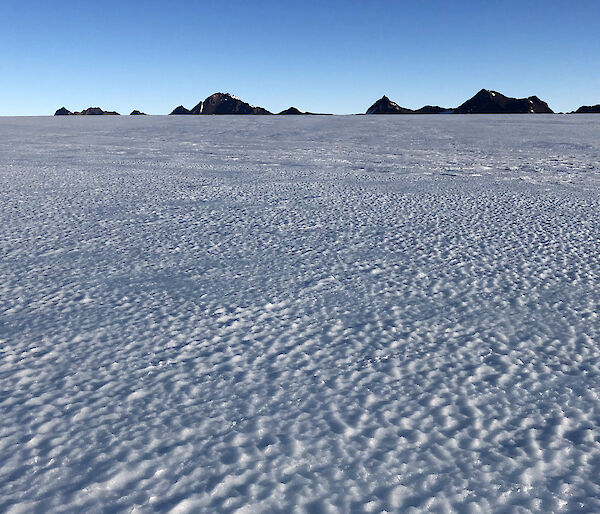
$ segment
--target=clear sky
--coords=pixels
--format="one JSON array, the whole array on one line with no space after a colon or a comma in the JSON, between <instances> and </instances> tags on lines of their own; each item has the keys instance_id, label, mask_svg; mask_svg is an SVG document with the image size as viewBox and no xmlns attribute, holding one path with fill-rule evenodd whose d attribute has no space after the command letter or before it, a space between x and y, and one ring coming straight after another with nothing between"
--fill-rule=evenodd
<instances>
[{"instance_id":1,"label":"clear sky","mask_svg":"<svg viewBox=\"0 0 600 514\"><path fill-rule=\"evenodd\" d=\"M93 105L127 114L134 108L153 114L166 114L181 103L189 108L215 91L228 92L275 112L293 105L305 110L345 114L362 112L384 93L404 107L415 108L428 104L455 107L484 87L512 96L538 95L556 111L570 111L584 104L600 104L600 1L596 0L488 0L318 0L228 0L118 0L72 1L58 0L0 0L0 115L49 115L62 105L76 111Z\"/></svg>"}]
</instances>

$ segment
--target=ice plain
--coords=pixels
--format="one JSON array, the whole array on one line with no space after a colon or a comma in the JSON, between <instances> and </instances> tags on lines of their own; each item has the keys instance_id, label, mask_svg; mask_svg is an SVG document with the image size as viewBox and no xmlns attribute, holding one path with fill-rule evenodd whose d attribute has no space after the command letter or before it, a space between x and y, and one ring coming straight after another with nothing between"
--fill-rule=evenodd
<instances>
[{"instance_id":1,"label":"ice plain","mask_svg":"<svg viewBox=\"0 0 600 514\"><path fill-rule=\"evenodd\" d=\"M0 118L0 512L600 512L600 189L600 116L464 116L374 117L148 117Z\"/></svg>"}]
</instances>

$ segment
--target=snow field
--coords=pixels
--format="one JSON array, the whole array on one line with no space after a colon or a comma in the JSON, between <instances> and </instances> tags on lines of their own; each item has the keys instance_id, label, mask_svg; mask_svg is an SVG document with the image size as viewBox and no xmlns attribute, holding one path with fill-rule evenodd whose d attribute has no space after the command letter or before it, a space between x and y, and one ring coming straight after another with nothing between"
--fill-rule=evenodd
<instances>
[{"instance_id":1,"label":"snow field","mask_svg":"<svg viewBox=\"0 0 600 514\"><path fill-rule=\"evenodd\" d=\"M597 512L600 508L600 369L598 176L600 122L591 116L540 116L218 118L0 119L0 419L0 512L418 512Z\"/></svg>"}]
</instances>

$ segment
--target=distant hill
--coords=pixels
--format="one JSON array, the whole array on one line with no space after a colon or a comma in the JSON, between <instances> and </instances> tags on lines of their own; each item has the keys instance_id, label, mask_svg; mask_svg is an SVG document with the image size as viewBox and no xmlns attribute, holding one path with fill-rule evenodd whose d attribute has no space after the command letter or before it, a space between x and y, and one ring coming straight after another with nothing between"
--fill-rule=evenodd
<instances>
[{"instance_id":1,"label":"distant hill","mask_svg":"<svg viewBox=\"0 0 600 514\"><path fill-rule=\"evenodd\" d=\"M319 113L304 111L302 111L295 107L291 107L287 109L278 113L278 115L312 115L317 116L315 115L324 116L331 116L331 114L325 113Z\"/></svg>"},{"instance_id":2,"label":"distant hill","mask_svg":"<svg viewBox=\"0 0 600 514\"><path fill-rule=\"evenodd\" d=\"M547 103L534 96L519 99L505 96L495 91L482 89L473 97L465 102L454 110L455 114L502 114L535 113L553 113Z\"/></svg>"},{"instance_id":3,"label":"distant hill","mask_svg":"<svg viewBox=\"0 0 600 514\"><path fill-rule=\"evenodd\" d=\"M145 115L147 114L138 110L134 110L129 114L132 115Z\"/></svg>"},{"instance_id":4,"label":"distant hill","mask_svg":"<svg viewBox=\"0 0 600 514\"><path fill-rule=\"evenodd\" d=\"M115 111L105 111L98 107L90 107L82 111L78 112L72 112L68 110L64 107L62 107L55 112L55 116L68 115L119 115L119 113Z\"/></svg>"},{"instance_id":5,"label":"distant hill","mask_svg":"<svg viewBox=\"0 0 600 514\"><path fill-rule=\"evenodd\" d=\"M301 115L308 114L302 111L301 111L295 107L291 107L287 109L278 113L280 115Z\"/></svg>"},{"instance_id":6,"label":"distant hill","mask_svg":"<svg viewBox=\"0 0 600 514\"><path fill-rule=\"evenodd\" d=\"M575 111L575 113L579 114L598 113L600 114L600 104L592 106L582 106Z\"/></svg>"}]
</instances>

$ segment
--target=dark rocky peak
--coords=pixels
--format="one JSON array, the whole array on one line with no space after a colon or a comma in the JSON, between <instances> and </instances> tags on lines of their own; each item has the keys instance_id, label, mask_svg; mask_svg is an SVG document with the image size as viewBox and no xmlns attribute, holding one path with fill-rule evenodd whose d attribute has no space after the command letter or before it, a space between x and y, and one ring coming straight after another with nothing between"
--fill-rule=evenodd
<instances>
[{"instance_id":1,"label":"dark rocky peak","mask_svg":"<svg viewBox=\"0 0 600 514\"><path fill-rule=\"evenodd\" d=\"M525 99L528 103L528 105L523 102L523 99L519 99L516 101L524 104L523 107L529 107L529 113L544 113L551 114L555 112L549 108L547 103L543 101L536 96L532 96Z\"/></svg>"},{"instance_id":2,"label":"dark rocky peak","mask_svg":"<svg viewBox=\"0 0 600 514\"><path fill-rule=\"evenodd\" d=\"M317 116L315 115L325 116L329 116L332 114L324 113L318 113L306 111L302 111L295 107L291 107L277 114L282 115L310 115Z\"/></svg>"},{"instance_id":3,"label":"dark rocky peak","mask_svg":"<svg viewBox=\"0 0 600 514\"><path fill-rule=\"evenodd\" d=\"M105 111L99 107L90 107L80 112L76 112L73 114L78 115L119 115L119 113L115 111Z\"/></svg>"},{"instance_id":4,"label":"dark rocky peak","mask_svg":"<svg viewBox=\"0 0 600 514\"><path fill-rule=\"evenodd\" d=\"M192 112L181 105L177 107L169 114L172 115L189 115L193 113L190 113Z\"/></svg>"},{"instance_id":5,"label":"dark rocky peak","mask_svg":"<svg viewBox=\"0 0 600 514\"><path fill-rule=\"evenodd\" d=\"M582 106L575 111L575 113L582 114L596 113L600 114L600 104L592 106Z\"/></svg>"},{"instance_id":6,"label":"dark rocky peak","mask_svg":"<svg viewBox=\"0 0 600 514\"><path fill-rule=\"evenodd\" d=\"M177 114L206 115L215 114L272 114L268 111L260 107L255 107L227 93L215 93L205 100L200 102L190 110L180 105L171 112L172 115Z\"/></svg>"},{"instance_id":7,"label":"dark rocky peak","mask_svg":"<svg viewBox=\"0 0 600 514\"><path fill-rule=\"evenodd\" d=\"M491 99L497 97L497 101L499 99L504 99L508 97L506 97L500 93L496 91L485 89L481 89L481 90L477 92L474 98L483 99Z\"/></svg>"},{"instance_id":8,"label":"dark rocky peak","mask_svg":"<svg viewBox=\"0 0 600 514\"><path fill-rule=\"evenodd\" d=\"M372 105L367 109L366 114L411 114L415 112L410 109L404 108L392 101L385 95L380 99L378 100Z\"/></svg>"},{"instance_id":9,"label":"dark rocky peak","mask_svg":"<svg viewBox=\"0 0 600 514\"><path fill-rule=\"evenodd\" d=\"M90 107L78 113L81 115L104 115L104 110L98 107Z\"/></svg>"},{"instance_id":10,"label":"dark rocky peak","mask_svg":"<svg viewBox=\"0 0 600 514\"><path fill-rule=\"evenodd\" d=\"M553 111L548 107L547 103L534 96L519 99L506 96L498 92L486 89L482 89L473 97L454 110L454 113L461 114L497 114L540 113L552 113Z\"/></svg>"},{"instance_id":11,"label":"dark rocky peak","mask_svg":"<svg viewBox=\"0 0 600 514\"><path fill-rule=\"evenodd\" d=\"M190 112L191 114L198 115L203 114L203 107L204 105L202 101L200 101L197 105L192 108Z\"/></svg>"},{"instance_id":12,"label":"dark rocky peak","mask_svg":"<svg viewBox=\"0 0 600 514\"><path fill-rule=\"evenodd\" d=\"M214 93L205 100L201 108L201 113L205 115L222 114L227 114L266 115L272 113L261 107L256 107L244 102L238 98L227 93Z\"/></svg>"},{"instance_id":13,"label":"dark rocky peak","mask_svg":"<svg viewBox=\"0 0 600 514\"><path fill-rule=\"evenodd\" d=\"M62 107L56 111L54 115L56 116L73 115L73 112L72 112L68 110L64 107Z\"/></svg>"},{"instance_id":14,"label":"dark rocky peak","mask_svg":"<svg viewBox=\"0 0 600 514\"><path fill-rule=\"evenodd\" d=\"M134 110L129 114L132 115L145 115L147 114L138 110Z\"/></svg>"},{"instance_id":15,"label":"dark rocky peak","mask_svg":"<svg viewBox=\"0 0 600 514\"><path fill-rule=\"evenodd\" d=\"M295 107L292 107L280 112L279 115L299 115L308 114L301 111Z\"/></svg>"},{"instance_id":16,"label":"dark rocky peak","mask_svg":"<svg viewBox=\"0 0 600 514\"><path fill-rule=\"evenodd\" d=\"M454 109L439 107L441 106L436 106L426 105L415 111L414 110L415 114L443 114L452 113Z\"/></svg>"},{"instance_id":17,"label":"dark rocky peak","mask_svg":"<svg viewBox=\"0 0 600 514\"><path fill-rule=\"evenodd\" d=\"M99 107L90 107L82 111L71 112L64 107L62 107L55 112L55 116L64 115L119 115L119 113L115 111L105 111Z\"/></svg>"}]
</instances>

